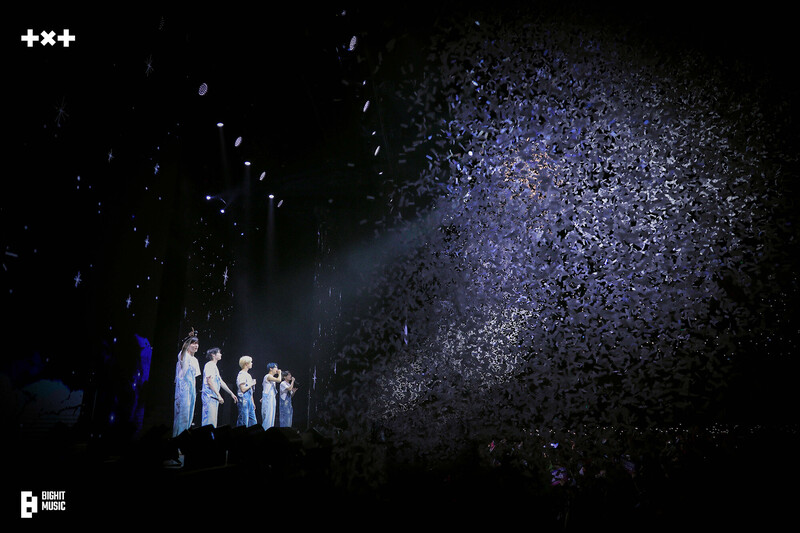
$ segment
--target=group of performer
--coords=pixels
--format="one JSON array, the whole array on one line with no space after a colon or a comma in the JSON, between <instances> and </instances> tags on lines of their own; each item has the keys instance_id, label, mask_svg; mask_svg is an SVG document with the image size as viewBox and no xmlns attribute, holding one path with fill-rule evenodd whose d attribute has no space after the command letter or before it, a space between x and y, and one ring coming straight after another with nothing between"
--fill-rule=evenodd
<instances>
[{"instance_id":1,"label":"group of performer","mask_svg":"<svg viewBox=\"0 0 800 533\"><path fill-rule=\"evenodd\" d=\"M240 370L236 379L236 394L232 391L221 377L217 364L222 357L220 348L214 347L206 351L207 360L202 372L203 379L201 392L202 408L202 426L209 425L217 427L219 405L225 401L222 395L223 390L231 396L238 409L237 426L253 426L257 424L254 392L257 382L250 374L253 364L253 358L245 354L239 361ZM173 438L191 427L196 405L196 378L201 375L200 366L195 354L199 347L199 341L194 331L183 341L176 366ZM289 371L281 371L276 363L269 363L262 384L261 410L262 416L262 427L266 430L275 425L276 407L280 427L291 427L293 414L292 398L297 389L294 378Z\"/></svg>"}]
</instances>

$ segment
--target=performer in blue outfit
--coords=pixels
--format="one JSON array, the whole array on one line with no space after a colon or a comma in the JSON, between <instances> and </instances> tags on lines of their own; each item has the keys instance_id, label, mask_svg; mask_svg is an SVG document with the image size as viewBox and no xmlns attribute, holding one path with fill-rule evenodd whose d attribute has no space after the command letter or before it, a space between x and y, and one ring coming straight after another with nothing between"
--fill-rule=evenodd
<instances>
[{"instance_id":1,"label":"performer in blue outfit","mask_svg":"<svg viewBox=\"0 0 800 533\"><path fill-rule=\"evenodd\" d=\"M287 371L283 376L284 380L280 385L280 406L279 417L280 427L291 427L293 414L292 398L296 390L294 377Z\"/></svg>"},{"instance_id":2,"label":"performer in blue outfit","mask_svg":"<svg viewBox=\"0 0 800 533\"><path fill-rule=\"evenodd\" d=\"M253 394L253 390L256 384L256 380L250 376L249 371L253 366L252 359L250 356L244 356L240 358L239 363L241 369L237 377L238 397L239 397L237 426L244 426L249 427L257 424Z\"/></svg>"},{"instance_id":3,"label":"performer in blue outfit","mask_svg":"<svg viewBox=\"0 0 800 533\"><path fill-rule=\"evenodd\" d=\"M281 372L278 368L276 363L268 363L268 371L263 380L262 391L262 427L266 430L274 426L276 407L277 388L276 384L282 382Z\"/></svg>"},{"instance_id":4,"label":"performer in blue outfit","mask_svg":"<svg viewBox=\"0 0 800 533\"><path fill-rule=\"evenodd\" d=\"M199 347L199 343L194 330L193 330L183 343L176 366L174 412L173 437L177 436L191 427L196 403L196 377L200 375L199 363L194 355Z\"/></svg>"},{"instance_id":5,"label":"performer in blue outfit","mask_svg":"<svg viewBox=\"0 0 800 533\"><path fill-rule=\"evenodd\" d=\"M202 405L202 426L211 425L217 428L219 404L224 403L224 399L221 393L223 389L230 394L233 399L234 403L238 402L237 395L233 393L222 379L218 367L217 363L222 357L222 353L219 348L215 347L210 349L206 352L208 362L205 365L203 371L203 384L201 393Z\"/></svg>"}]
</instances>

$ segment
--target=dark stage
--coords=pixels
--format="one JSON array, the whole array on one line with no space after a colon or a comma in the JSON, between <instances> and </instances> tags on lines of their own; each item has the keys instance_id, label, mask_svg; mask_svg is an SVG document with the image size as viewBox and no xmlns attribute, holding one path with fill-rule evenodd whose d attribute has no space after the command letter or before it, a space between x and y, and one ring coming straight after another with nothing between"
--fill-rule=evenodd
<instances>
[{"instance_id":1,"label":"dark stage","mask_svg":"<svg viewBox=\"0 0 800 533\"><path fill-rule=\"evenodd\" d=\"M41 491L64 490L65 510L36 512L29 521L53 525L101 521L117 524L133 519L158 523L184 521L188 524L234 524L240 511L258 518L276 508L299 527L324 527L335 516L359 516L358 530L412 523L424 516L426 527L488 526L502 518L544 531L587 530L605 527L634 531L674 528L715 531L734 526L780 527L790 513L796 468L790 460L798 443L796 428L746 428L702 430L630 436L630 454L608 463L608 470L599 468L586 456L586 470L572 476L526 464L513 442L504 442L467 452L432 467L393 462L394 443L382 442L383 456L365 462L365 449L338 447L335 434L289 428L240 428L204 426L171 440L168 427L154 428L132 443L104 448L109 443L74 441L66 431L52 434L46 447L29 448L10 458L27 458L7 488L5 502L19 501L15 487L28 487L41 502ZM11 518L18 510L17 505L7 507Z\"/></svg>"}]
</instances>

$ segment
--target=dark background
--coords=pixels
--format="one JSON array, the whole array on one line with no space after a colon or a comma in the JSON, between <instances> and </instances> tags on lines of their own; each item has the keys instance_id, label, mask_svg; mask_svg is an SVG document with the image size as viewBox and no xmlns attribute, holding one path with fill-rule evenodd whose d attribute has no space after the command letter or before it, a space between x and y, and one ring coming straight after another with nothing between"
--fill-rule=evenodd
<instances>
[{"instance_id":1,"label":"dark background","mask_svg":"<svg viewBox=\"0 0 800 533\"><path fill-rule=\"evenodd\" d=\"M402 109L376 93L378 82L386 92L408 74L399 67L424 57L426 37L435 21L455 10L480 14L478 8L459 1L421 6L401 3L378 7L297 6L209 10L200 6L178 10L132 7L111 12L31 9L3 21L3 90L9 115L3 147L6 161L1 210L4 255L2 277L4 396L12 407L18 392L41 380L55 381L84 394L79 425L94 439L100 434L122 443L144 429L170 423L174 365L181 340L196 327L202 351L216 345L223 349L222 374L232 389L240 355L252 354L259 382L269 361L294 372L301 387L295 402L295 427L313 426L314 379L333 355L320 332L330 287L321 282L338 255L368 238L388 206L382 203L393 183L383 178L402 143ZM788 16L778 10L698 9L695 5L599 6L578 2L533 5L579 19L628 24L633 32L678 49L694 48L732 62L743 62L784 84L795 59ZM69 47L26 47L18 39L29 28L38 31L69 29L76 39ZM19 424L17 410L8 408L8 433L23 440L40 435ZM220 421L235 421L235 409L227 402ZM376 158L373 132L384 141L381 156ZM359 38L355 52L346 49L353 35ZM374 114L363 113L364 101L370 100ZM140 380L144 360L149 379Z\"/></svg>"}]
</instances>

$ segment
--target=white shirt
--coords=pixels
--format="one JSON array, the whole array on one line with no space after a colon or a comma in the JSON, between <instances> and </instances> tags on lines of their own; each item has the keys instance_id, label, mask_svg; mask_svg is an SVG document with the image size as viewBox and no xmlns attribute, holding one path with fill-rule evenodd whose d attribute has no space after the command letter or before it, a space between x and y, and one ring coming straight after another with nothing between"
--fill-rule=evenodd
<instances>
[{"instance_id":1,"label":"white shirt","mask_svg":"<svg viewBox=\"0 0 800 533\"><path fill-rule=\"evenodd\" d=\"M243 394L241 391L240 385L242 384L251 385L255 383L255 380L251 377L247 371L242 370L238 373L236 382L237 384L237 393L240 398Z\"/></svg>"},{"instance_id":2,"label":"white shirt","mask_svg":"<svg viewBox=\"0 0 800 533\"><path fill-rule=\"evenodd\" d=\"M190 368L186 372L194 370L194 376L195 378L201 375L199 364L197 358L190 354L186 353L186 357L188 357L188 364ZM180 354L179 352L176 368L176 381L180 378L181 368Z\"/></svg>"}]
</instances>

